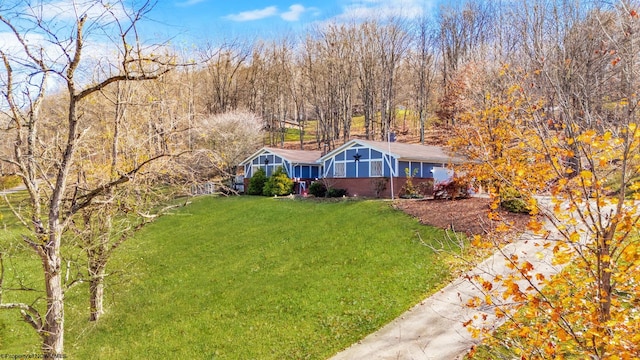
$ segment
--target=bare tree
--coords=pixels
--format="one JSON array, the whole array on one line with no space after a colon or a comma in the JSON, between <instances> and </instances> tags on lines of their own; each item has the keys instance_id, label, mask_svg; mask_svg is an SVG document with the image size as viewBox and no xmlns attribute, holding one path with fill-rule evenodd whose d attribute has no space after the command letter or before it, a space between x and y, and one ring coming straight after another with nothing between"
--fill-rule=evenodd
<instances>
[{"instance_id":1,"label":"bare tree","mask_svg":"<svg viewBox=\"0 0 640 360\"><path fill-rule=\"evenodd\" d=\"M380 48L381 72L380 83L381 95L380 100L381 118L383 122L381 130L382 139L387 139L388 132L391 131L393 119L395 118L395 104L396 78L398 69L408 49L410 39L404 27L404 25L399 19L391 18L386 25L381 28L377 43Z\"/></svg>"},{"instance_id":2,"label":"bare tree","mask_svg":"<svg viewBox=\"0 0 640 360\"><path fill-rule=\"evenodd\" d=\"M207 95L207 111L212 114L223 113L238 107L239 95L240 91L239 84L240 70L245 66L251 52L251 47L239 41L234 41L217 48L210 47L204 55L208 60L205 73L206 77L206 82L204 91Z\"/></svg>"},{"instance_id":3,"label":"bare tree","mask_svg":"<svg viewBox=\"0 0 640 360\"><path fill-rule=\"evenodd\" d=\"M366 22L361 24L356 44L356 51L359 56L359 61L357 62L358 86L364 117L365 135L367 139L373 139L376 133L375 126L375 121L377 108L376 106L379 93L377 80L380 76L379 49L375 44L378 27L375 22Z\"/></svg>"},{"instance_id":4,"label":"bare tree","mask_svg":"<svg viewBox=\"0 0 640 360\"><path fill-rule=\"evenodd\" d=\"M249 85L252 89L248 107L250 111L260 115L265 123L265 128L269 133L269 145L283 144L286 128L290 121L291 116L294 112L291 108L291 86L294 74L293 63L293 51L294 43L291 38L283 37L282 39L258 43L254 48L251 65Z\"/></svg>"},{"instance_id":5,"label":"bare tree","mask_svg":"<svg viewBox=\"0 0 640 360\"><path fill-rule=\"evenodd\" d=\"M525 87L530 97L543 99L547 118L546 124L551 132L562 128L566 136L570 138L587 129L598 129L602 131L620 120L619 115L607 108L607 103L615 102L628 97L624 85L626 74L631 74L630 68L625 68L622 64L633 67L634 60L624 61L623 56L628 56L626 41L632 46L634 36L632 28L621 30L619 20L610 9L609 3L596 1L589 6L570 0L554 2L541 0L532 3L526 2L513 11L521 40L521 65L533 77L526 81L534 85ZM576 172L580 167L579 150L574 148L574 156L568 160ZM620 6L625 6L626 2L620 2Z\"/></svg>"},{"instance_id":6,"label":"bare tree","mask_svg":"<svg viewBox=\"0 0 640 360\"><path fill-rule=\"evenodd\" d=\"M330 25L324 32L323 40L328 57L328 61L331 61L335 74L335 106L336 122L333 128L333 134L334 138L339 138L342 130L342 137L345 142L349 139L350 135L353 112L354 75L355 69L356 53L353 45L356 36L357 28L353 26L349 26L344 25Z\"/></svg>"},{"instance_id":7,"label":"bare tree","mask_svg":"<svg viewBox=\"0 0 640 360\"><path fill-rule=\"evenodd\" d=\"M358 27L353 24L342 24L332 23L315 29L306 39L304 51L304 73L309 94L310 101L319 120L319 129L318 142L324 145L327 150L335 147L335 141L342 137L344 142L350 137L356 85Z\"/></svg>"},{"instance_id":8,"label":"bare tree","mask_svg":"<svg viewBox=\"0 0 640 360\"><path fill-rule=\"evenodd\" d=\"M290 96L293 107L293 114L294 122L297 123L300 135L300 148L304 150L305 134L305 129L308 119L307 108L306 90L308 86L305 82L303 73L304 67L304 59L300 53L297 53L292 60L291 69L292 72L289 87Z\"/></svg>"},{"instance_id":9,"label":"bare tree","mask_svg":"<svg viewBox=\"0 0 640 360\"><path fill-rule=\"evenodd\" d=\"M305 81L308 85L309 102L317 121L316 142L322 147L324 151L329 151L335 147L335 142L334 132L332 131L336 113L333 111L336 98L335 91L334 63L328 60L323 43L310 35L305 39L304 50L304 72Z\"/></svg>"},{"instance_id":10,"label":"bare tree","mask_svg":"<svg viewBox=\"0 0 640 360\"><path fill-rule=\"evenodd\" d=\"M20 309L24 320L34 328L42 339L42 351L46 357L64 353L64 285L61 250L63 237L76 215L94 203L96 199L119 185L127 182L146 165L167 154L163 153L151 154L146 160L131 165L114 179L87 190L77 182L79 161L78 153L91 124L84 110L85 101L92 95L116 82L155 79L170 71L174 62L161 47L147 48L138 36L136 25L150 9L151 2L146 2L136 10L129 9L124 2L116 2L105 5L99 1L68 4L68 8L50 8L44 3L28 5L21 2L14 4L3 3L0 22L14 37L19 48L0 50L5 72L3 83L3 96L10 121L3 135L13 137L13 155L0 160L15 167L29 193L30 211L26 214L15 213L30 230L30 235L24 235L24 241L39 255L42 264L46 301L44 315L31 305L22 303L3 303L0 308ZM43 103L50 87L51 81L60 84L61 99L65 102L65 108L54 121L58 122L51 133L42 132L48 119L42 117ZM92 45L101 40L108 40L107 44L118 50L118 62L107 61L107 56L97 59L91 55ZM73 15L73 23L63 26L50 16L52 11L65 11L65 15ZM29 37L34 33L46 40L36 43ZM90 75L88 65L97 66L98 71ZM120 37L104 36L114 30Z\"/></svg>"},{"instance_id":11,"label":"bare tree","mask_svg":"<svg viewBox=\"0 0 640 360\"><path fill-rule=\"evenodd\" d=\"M491 5L487 3L467 2L462 9L448 8L442 8L439 26L439 39L441 55L441 67L443 98L443 108L439 112L440 118L453 124L455 120L455 113L447 108L456 97L455 93L460 88L455 80L462 65L470 61L477 62L483 60L477 56L483 53L477 49L485 47L492 30L493 24L491 14Z\"/></svg>"},{"instance_id":12,"label":"bare tree","mask_svg":"<svg viewBox=\"0 0 640 360\"><path fill-rule=\"evenodd\" d=\"M93 128L86 132L82 148L78 150L77 157L82 163L74 173L77 187L83 189L95 189L103 184L115 181L134 164L144 163L150 154L167 155L170 148L187 146L186 136L181 136L189 125L191 114L189 106L190 99L179 97L180 90L167 91L166 83L181 84L168 78L173 74L167 74L161 79L150 80L146 82L124 81L111 84L89 98L84 110L88 117L94 120ZM126 183L116 185L95 196L93 203L83 208L69 226L74 235L68 240L77 246L86 257L87 274L69 281L87 281L89 285L90 321L97 321L104 312L103 300L105 288L106 268L113 252L140 227L156 218L164 210L158 205L172 195L170 191L156 191L154 185L161 180L166 185L171 177L178 177L177 168L172 166L171 157L167 156L147 164L142 172L131 175ZM134 119L154 118L153 122L138 122ZM172 102L157 96L170 96L176 101ZM179 101L175 107L167 105ZM166 104L159 107L158 103Z\"/></svg>"},{"instance_id":13,"label":"bare tree","mask_svg":"<svg viewBox=\"0 0 640 360\"><path fill-rule=\"evenodd\" d=\"M435 64L435 47L437 38L435 31L432 27L428 18L424 17L418 20L416 28L416 32L413 44L413 48L408 57L409 65L412 76L412 84L414 95L414 100L419 120L419 127L420 141L423 145L425 141L425 130L427 110L436 73Z\"/></svg>"}]
</instances>

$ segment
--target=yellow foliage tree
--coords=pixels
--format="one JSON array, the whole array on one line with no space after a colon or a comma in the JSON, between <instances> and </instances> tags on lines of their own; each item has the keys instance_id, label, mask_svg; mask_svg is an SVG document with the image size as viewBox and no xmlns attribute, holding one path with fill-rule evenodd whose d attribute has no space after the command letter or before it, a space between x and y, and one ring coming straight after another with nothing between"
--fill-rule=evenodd
<instances>
[{"instance_id":1,"label":"yellow foliage tree","mask_svg":"<svg viewBox=\"0 0 640 360\"><path fill-rule=\"evenodd\" d=\"M463 154L474 161L460 167L459 172L478 184L483 185L490 194L498 196L503 188L516 188L531 195L543 190L552 178L549 174L548 164L544 161L544 155L539 150L541 143L534 135L535 131L530 125L534 120L535 106L527 106L519 86L513 86L495 94L486 93L483 104L477 109L473 109L460 115L457 126L453 129L454 134L449 143L456 153Z\"/></svg>"},{"instance_id":2,"label":"yellow foliage tree","mask_svg":"<svg viewBox=\"0 0 640 360\"><path fill-rule=\"evenodd\" d=\"M543 111L540 103L531 101L520 87L515 86L503 94L486 98L486 107L466 114L453 145L476 161L467 171L477 179L491 182L493 190L509 185L528 196L532 216L529 229L540 246L540 262L533 263L528 260L505 254L508 272L474 278L484 295L467 304L473 307L492 306L499 323L505 323L497 332L495 321L477 324L471 329L473 334L483 338L493 355L508 353L508 358L537 359L561 358L636 359L640 353L640 313L637 309L640 290L640 239L638 230L640 190L640 136L635 105L628 101L615 104L619 114L618 121L606 129L585 128L568 121L557 127L544 120L551 116ZM488 239L476 239L475 244L486 247L498 245ZM546 271L552 266L557 271L550 276ZM549 258L542 255L543 250L549 250Z\"/></svg>"}]
</instances>

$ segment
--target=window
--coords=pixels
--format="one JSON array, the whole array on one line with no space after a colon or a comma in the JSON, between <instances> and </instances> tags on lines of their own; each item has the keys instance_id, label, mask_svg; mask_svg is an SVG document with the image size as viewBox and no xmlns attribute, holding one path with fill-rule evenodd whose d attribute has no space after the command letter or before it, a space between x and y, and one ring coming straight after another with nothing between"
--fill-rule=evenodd
<instances>
[{"instance_id":1,"label":"window","mask_svg":"<svg viewBox=\"0 0 640 360\"><path fill-rule=\"evenodd\" d=\"M381 160L373 160L370 162L371 168L371 176L374 177L379 177L383 176L383 161Z\"/></svg>"},{"instance_id":2,"label":"window","mask_svg":"<svg viewBox=\"0 0 640 360\"><path fill-rule=\"evenodd\" d=\"M346 163L335 163L335 167L334 174L335 177L345 177L346 175Z\"/></svg>"}]
</instances>

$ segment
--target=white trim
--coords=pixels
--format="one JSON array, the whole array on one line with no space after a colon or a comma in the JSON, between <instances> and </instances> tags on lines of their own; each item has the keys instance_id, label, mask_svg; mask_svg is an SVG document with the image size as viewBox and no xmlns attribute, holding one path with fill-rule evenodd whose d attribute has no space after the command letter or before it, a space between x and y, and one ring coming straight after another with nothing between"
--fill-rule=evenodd
<instances>
[{"instance_id":1,"label":"white trim","mask_svg":"<svg viewBox=\"0 0 640 360\"><path fill-rule=\"evenodd\" d=\"M377 159L375 160L369 160L369 177L383 177L384 175L384 160L382 159ZM374 174L373 168L374 163L378 164L379 168L379 172Z\"/></svg>"},{"instance_id":2,"label":"white trim","mask_svg":"<svg viewBox=\"0 0 640 360\"><path fill-rule=\"evenodd\" d=\"M325 167L324 164L324 160L321 165L323 168L323 178L327 178L329 175L329 169L333 167L335 168L334 164L335 160L335 157L331 157L333 158L330 158L329 165Z\"/></svg>"},{"instance_id":3,"label":"white trim","mask_svg":"<svg viewBox=\"0 0 640 360\"><path fill-rule=\"evenodd\" d=\"M293 168L293 164L291 162L287 161L285 161L285 159L281 157L282 161L282 165L281 165L286 172L289 177L292 178L294 174Z\"/></svg>"},{"instance_id":4,"label":"white trim","mask_svg":"<svg viewBox=\"0 0 640 360\"><path fill-rule=\"evenodd\" d=\"M258 150L257 151L247 158L242 162L239 164L248 164L252 165L253 160L257 157L258 157L263 153L265 153L269 151L264 148L262 148Z\"/></svg>"},{"instance_id":5,"label":"white trim","mask_svg":"<svg viewBox=\"0 0 640 360\"><path fill-rule=\"evenodd\" d=\"M334 166L333 167L334 170L333 173L334 178L345 178L347 173L346 169L347 167L347 162L345 161L341 161L339 162L335 162ZM342 169L342 175L338 174L337 169L338 165L341 165Z\"/></svg>"},{"instance_id":6,"label":"white trim","mask_svg":"<svg viewBox=\"0 0 640 360\"><path fill-rule=\"evenodd\" d=\"M395 177L397 173L396 164L391 164L391 161L392 157L388 154L383 154L383 158L388 166L388 167L390 171L390 177ZM397 160L396 163L398 162Z\"/></svg>"}]
</instances>

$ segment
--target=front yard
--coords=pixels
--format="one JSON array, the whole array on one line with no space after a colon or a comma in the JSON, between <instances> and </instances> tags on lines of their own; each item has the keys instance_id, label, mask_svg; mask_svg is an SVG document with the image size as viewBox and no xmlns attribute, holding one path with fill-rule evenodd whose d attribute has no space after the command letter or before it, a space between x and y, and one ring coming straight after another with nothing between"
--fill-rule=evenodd
<instances>
[{"instance_id":1,"label":"front yard","mask_svg":"<svg viewBox=\"0 0 640 360\"><path fill-rule=\"evenodd\" d=\"M355 201L321 202L257 197L203 198L197 199L189 206L162 218L141 230L136 237L123 245L111 264L105 316L97 325L87 322L86 286L77 286L67 294L67 328L65 352L70 358L92 358L125 359L131 358L300 359L324 359L379 328L446 283L450 276L443 255L434 254L428 243L436 243L444 237L444 231L425 226L382 201ZM0 316L0 353L38 353L38 343L30 328L17 320L17 314L5 310ZM32 263L31 270L34 274L39 270L35 258L18 254ZM30 293L21 296L38 296Z\"/></svg>"}]
</instances>

